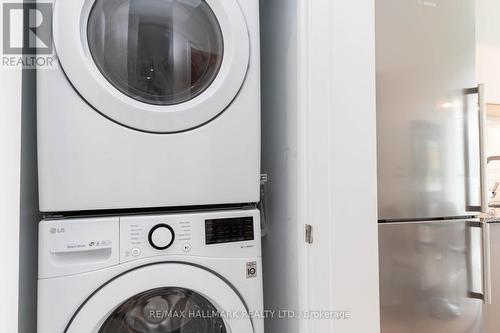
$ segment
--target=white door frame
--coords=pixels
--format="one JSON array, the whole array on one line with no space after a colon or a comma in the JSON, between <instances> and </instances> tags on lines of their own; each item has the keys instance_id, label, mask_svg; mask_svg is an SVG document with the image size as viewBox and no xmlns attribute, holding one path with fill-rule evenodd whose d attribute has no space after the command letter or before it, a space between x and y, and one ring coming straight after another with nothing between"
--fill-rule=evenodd
<instances>
[{"instance_id":1,"label":"white door frame","mask_svg":"<svg viewBox=\"0 0 500 333\"><path fill-rule=\"evenodd\" d=\"M328 311L347 311L352 319L340 320L301 320L299 332L379 333L378 253L376 149L375 48L374 0L349 1L333 0L307 0L298 2L299 37L298 120L298 202L303 202L298 207L298 220L313 226L313 244L304 243L304 232L299 232L298 244L303 244L299 252L299 284L306 287L300 289L300 301L301 311L319 310Z\"/></svg>"}]
</instances>

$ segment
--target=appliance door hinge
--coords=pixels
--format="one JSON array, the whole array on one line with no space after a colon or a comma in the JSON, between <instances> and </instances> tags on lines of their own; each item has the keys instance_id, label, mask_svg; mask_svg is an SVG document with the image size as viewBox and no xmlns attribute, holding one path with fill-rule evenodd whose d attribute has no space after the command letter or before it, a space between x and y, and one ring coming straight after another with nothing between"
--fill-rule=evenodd
<instances>
[{"instance_id":1,"label":"appliance door hinge","mask_svg":"<svg viewBox=\"0 0 500 333\"><path fill-rule=\"evenodd\" d=\"M313 229L312 225L306 224L305 227L305 242L308 244L312 244L313 242Z\"/></svg>"},{"instance_id":2,"label":"appliance door hinge","mask_svg":"<svg viewBox=\"0 0 500 333\"><path fill-rule=\"evenodd\" d=\"M265 185L268 181L268 174L266 173L264 173L260 175L260 183L261 185Z\"/></svg>"}]
</instances>

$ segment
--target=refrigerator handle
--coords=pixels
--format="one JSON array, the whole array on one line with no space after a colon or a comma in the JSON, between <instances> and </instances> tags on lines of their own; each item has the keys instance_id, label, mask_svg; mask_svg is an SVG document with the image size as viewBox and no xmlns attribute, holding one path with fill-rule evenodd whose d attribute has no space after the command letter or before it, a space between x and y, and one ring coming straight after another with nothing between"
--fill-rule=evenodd
<instances>
[{"instance_id":1,"label":"refrigerator handle","mask_svg":"<svg viewBox=\"0 0 500 333\"><path fill-rule=\"evenodd\" d=\"M487 117L486 112L485 93L485 89L484 84L479 84L477 88L478 97L479 121L479 144L480 166L480 183L481 213L488 213L488 193L487 180L486 167L487 163L486 150L486 119Z\"/></svg>"},{"instance_id":2,"label":"refrigerator handle","mask_svg":"<svg viewBox=\"0 0 500 333\"><path fill-rule=\"evenodd\" d=\"M481 270L482 274L481 279L482 289L482 293L470 292L469 295L472 298L480 299L486 304L491 304L492 293L491 292L491 256L490 249L491 245L490 236L490 225L486 222L469 221L468 226L471 228L479 228L481 231Z\"/></svg>"},{"instance_id":3,"label":"refrigerator handle","mask_svg":"<svg viewBox=\"0 0 500 333\"><path fill-rule=\"evenodd\" d=\"M483 280L483 302L486 304L491 304L491 300L492 296L491 289L492 282L491 281L491 246L490 227L489 223L485 222L481 222L482 226L482 252Z\"/></svg>"},{"instance_id":4,"label":"refrigerator handle","mask_svg":"<svg viewBox=\"0 0 500 333\"><path fill-rule=\"evenodd\" d=\"M487 213L488 207L488 193L486 171L487 160L486 155L486 116L485 91L484 84L479 84L477 87L465 89L464 92L465 96L470 95L478 95L478 122L479 152L479 169L480 197L480 201L477 206L470 203L468 194L471 189L468 182L466 184L466 209L469 211ZM466 177L469 178L469 172L470 172L468 163L470 158L470 155L466 160ZM467 145L466 150L468 151Z\"/></svg>"}]
</instances>

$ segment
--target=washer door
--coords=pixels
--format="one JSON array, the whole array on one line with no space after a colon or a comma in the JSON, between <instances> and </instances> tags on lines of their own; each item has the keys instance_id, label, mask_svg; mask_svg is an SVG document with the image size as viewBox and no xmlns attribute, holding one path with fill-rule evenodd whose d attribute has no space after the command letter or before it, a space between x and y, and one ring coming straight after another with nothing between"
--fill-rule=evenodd
<instances>
[{"instance_id":1,"label":"washer door","mask_svg":"<svg viewBox=\"0 0 500 333\"><path fill-rule=\"evenodd\" d=\"M229 285L216 275L198 267L179 263L163 263L143 267L124 274L104 285L91 296L80 308L64 332L73 333L176 333L181 332L214 333L253 333L252 321L246 316L247 310L237 293Z\"/></svg>"},{"instance_id":2,"label":"washer door","mask_svg":"<svg viewBox=\"0 0 500 333\"><path fill-rule=\"evenodd\" d=\"M185 131L205 124L224 111L236 96L245 78L249 63L250 45L245 18L236 0L68 0L56 1L54 12L54 43L62 68L77 91L92 107L105 116L125 126L144 131L163 133Z\"/></svg>"}]
</instances>

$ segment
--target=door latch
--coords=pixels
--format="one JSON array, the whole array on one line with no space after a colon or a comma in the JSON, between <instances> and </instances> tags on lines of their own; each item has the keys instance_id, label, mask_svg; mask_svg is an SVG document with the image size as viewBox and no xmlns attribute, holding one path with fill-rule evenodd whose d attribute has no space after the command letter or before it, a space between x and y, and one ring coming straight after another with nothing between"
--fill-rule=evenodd
<instances>
[{"instance_id":1,"label":"door latch","mask_svg":"<svg viewBox=\"0 0 500 333\"><path fill-rule=\"evenodd\" d=\"M312 244L313 242L313 229L312 225L306 224L305 227L305 242L308 244Z\"/></svg>"}]
</instances>

